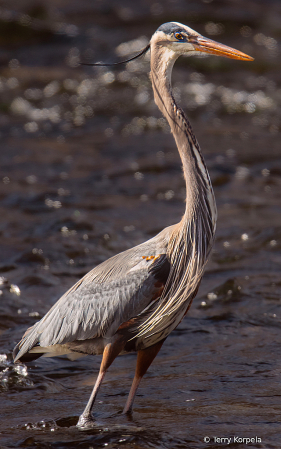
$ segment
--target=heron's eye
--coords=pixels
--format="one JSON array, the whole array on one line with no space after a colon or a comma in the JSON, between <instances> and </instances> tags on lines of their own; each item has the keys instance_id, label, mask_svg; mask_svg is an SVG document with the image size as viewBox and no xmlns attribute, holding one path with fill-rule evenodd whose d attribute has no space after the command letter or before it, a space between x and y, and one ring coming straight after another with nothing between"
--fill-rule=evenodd
<instances>
[{"instance_id":1,"label":"heron's eye","mask_svg":"<svg viewBox=\"0 0 281 449\"><path fill-rule=\"evenodd\" d=\"M174 36L176 39L181 41L184 40L184 37L181 33L177 32L174 34Z\"/></svg>"}]
</instances>

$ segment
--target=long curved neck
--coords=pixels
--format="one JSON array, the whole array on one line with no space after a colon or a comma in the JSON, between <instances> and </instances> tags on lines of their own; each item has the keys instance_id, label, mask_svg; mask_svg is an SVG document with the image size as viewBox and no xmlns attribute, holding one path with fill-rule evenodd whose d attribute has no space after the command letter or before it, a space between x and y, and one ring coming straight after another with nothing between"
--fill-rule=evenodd
<instances>
[{"instance_id":1,"label":"long curved neck","mask_svg":"<svg viewBox=\"0 0 281 449\"><path fill-rule=\"evenodd\" d=\"M213 191L209 175L196 138L193 132L190 124L183 111L177 105L171 91L171 74L173 66L177 56L174 52L164 47L152 43L151 44L151 71L150 75L152 83L155 102L168 122L177 145L182 162L184 175L186 186L186 210L183 218L187 223L196 213L198 216L198 208L201 208L201 213L209 216L211 228L214 234L216 219L216 208Z\"/></svg>"},{"instance_id":2,"label":"long curved neck","mask_svg":"<svg viewBox=\"0 0 281 449\"><path fill-rule=\"evenodd\" d=\"M171 91L171 73L173 65L177 57L174 52L160 44L152 37L151 44L151 79L154 92L155 102L170 125L182 162L186 186L186 209L182 221L172 228L167 247L167 256L171 266L169 276L159 300L155 302L155 308L147 319L138 327L138 337L142 338L146 347L153 343L164 338L177 326L184 316L197 292L213 242L216 223L216 208L214 196L208 172L195 137L189 122L182 111L176 104Z\"/></svg>"},{"instance_id":3,"label":"long curved neck","mask_svg":"<svg viewBox=\"0 0 281 449\"><path fill-rule=\"evenodd\" d=\"M208 172L195 137L189 122L182 111L176 104L171 91L171 73L173 65L177 57L174 52L159 44L152 36L151 45L151 78L154 94L155 102L170 125L182 162L186 187L186 208L185 213L180 223L173 227L167 246L167 256L171 266L170 272L161 297L155 303L155 308L151 314L141 325L138 329L138 337L145 338L145 347L164 338L179 324L197 292L213 242L216 223L216 208L214 196Z\"/></svg>"}]
</instances>

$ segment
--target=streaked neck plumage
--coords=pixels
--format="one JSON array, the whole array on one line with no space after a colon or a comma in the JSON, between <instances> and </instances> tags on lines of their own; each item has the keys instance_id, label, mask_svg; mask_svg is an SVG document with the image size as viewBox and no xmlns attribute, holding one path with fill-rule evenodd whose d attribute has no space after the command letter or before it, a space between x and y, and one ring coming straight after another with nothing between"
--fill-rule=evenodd
<instances>
[{"instance_id":1,"label":"streaked neck plumage","mask_svg":"<svg viewBox=\"0 0 281 449\"><path fill-rule=\"evenodd\" d=\"M153 306L154 310L149 317L145 317L144 321L138 328L138 344L140 348L147 347L166 337L179 323L184 316L197 292L214 239L216 220L216 206L213 191L208 172L190 124L183 112L176 104L171 91L171 71L177 55L166 47L160 45L151 38L151 78L154 94L155 102L167 120L170 126L177 145L182 162L186 187L186 208L185 213L181 221L173 227L167 248L167 257L170 263L170 273L161 296Z\"/></svg>"},{"instance_id":2,"label":"streaked neck plumage","mask_svg":"<svg viewBox=\"0 0 281 449\"><path fill-rule=\"evenodd\" d=\"M150 75L154 93L155 102L168 122L177 145L182 162L184 175L186 186L186 210L182 221L187 223L199 213L205 214L210 227L210 239L215 231L217 213L213 191L208 171L201 153L200 148L191 126L182 109L178 107L173 96L171 88L171 74L174 63L179 55L166 47L154 43L152 38L151 45L151 71Z\"/></svg>"}]
</instances>

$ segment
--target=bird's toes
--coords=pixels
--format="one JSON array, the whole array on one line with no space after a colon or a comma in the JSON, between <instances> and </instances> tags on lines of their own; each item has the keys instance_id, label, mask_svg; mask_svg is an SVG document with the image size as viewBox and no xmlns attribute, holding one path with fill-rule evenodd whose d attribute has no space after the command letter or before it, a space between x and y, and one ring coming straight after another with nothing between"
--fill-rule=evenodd
<instances>
[{"instance_id":1,"label":"bird's toes","mask_svg":"<svg viewBox=\"0 0 281 449\"><path fill-rule=\"evenodd\" d=\"M96 423L92 415L90 414L82 414L79 418L79 419L76 425L79 429L83 430L88 429L96 425Z\"/></svg>"}]
</instances>

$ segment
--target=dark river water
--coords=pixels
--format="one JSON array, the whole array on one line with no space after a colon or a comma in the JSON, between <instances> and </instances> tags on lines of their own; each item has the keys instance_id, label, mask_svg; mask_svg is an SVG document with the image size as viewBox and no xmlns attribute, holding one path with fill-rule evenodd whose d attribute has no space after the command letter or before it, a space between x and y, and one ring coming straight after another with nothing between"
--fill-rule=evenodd
<instances>
[{"instance_id":1,"label":"dark river water","mask_svg":"<svg viewBox=\"0 0 281 449\"><path fill-rule=\"evenodd\" d=\"M280 138L281 116L281 1L174 0L158 1L69 0L27 1L6 0L0 3L0 114L1 136L0 165L0 359L0 448L114 448L125 449L170 448L281 448L281 282L280 278L281 258L281 157ZM148 239L165 227L179 221L184 211L185 188L178 153L168 127L154 104L149 78L149 55L117 69L81 67L79 61L114 61L126 58L143 48L159 24L173 20L183 22L207 36L256 57L253 63L215 58L181 58L175 65L173 76L174 95L191 120L211 175L218 206L218 226L215 245L199 292L186 318L169 337L143 380L137 395L131 419L121 415L134 373L136 354L119 357L110 368L94 408L96 428L81 432L74 426L88 399L99 369L100 357L87 357L74 362L61 358L41 358L27 366L12 364L12 350L26 329L42 317L66 289L93 267L110 256Z\"/></svg>"}]
</instances>

